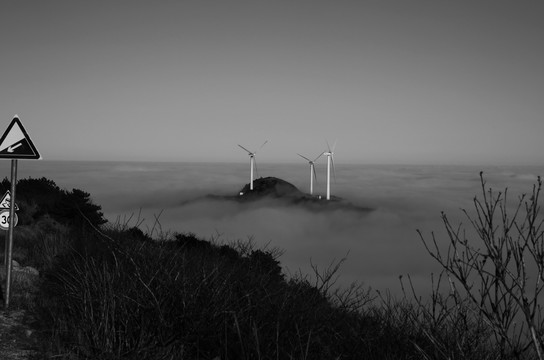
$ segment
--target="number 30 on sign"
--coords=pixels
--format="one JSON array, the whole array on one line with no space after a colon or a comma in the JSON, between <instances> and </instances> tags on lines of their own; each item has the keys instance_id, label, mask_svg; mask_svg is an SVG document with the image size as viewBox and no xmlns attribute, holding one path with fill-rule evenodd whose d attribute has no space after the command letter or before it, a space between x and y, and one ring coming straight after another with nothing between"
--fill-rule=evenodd
<instances>
[{"instance_id":1,"label":"number 30 on sign","mask_svg":"<svg viewBox=\"0 0 544 360\"><path fill-rule=\"evenodd\" d=\"M8 230L9 228L9 221L10 213L9 209L5 209L0 211L0 229L3 230ZM17 225L18 219L17 215L18 214L14 213L14 227Z\"/></svg>"}]
</instances>

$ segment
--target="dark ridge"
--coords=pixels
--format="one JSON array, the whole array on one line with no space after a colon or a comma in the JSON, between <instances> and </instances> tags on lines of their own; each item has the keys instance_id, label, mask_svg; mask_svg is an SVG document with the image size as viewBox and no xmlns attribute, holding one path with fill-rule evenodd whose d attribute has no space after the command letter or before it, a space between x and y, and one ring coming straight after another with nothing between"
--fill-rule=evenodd
<instances>
[{"instance_id":1,"label":"dark ridge","mask_svg":"<svg viewBox=\"0 0 544 360\"><path fill-rule=\"evenodd\" d=\"M351 203L337 196L331 196L331 200L326 200L324 196L312 195L302 192L294 185L282 179L274 177L261 178L253 180L253 190L250 190L250 184L245 184L236 196L228 196L208 195L206 198L210 199L235 201L241 203L251 203L263 200L270 200L274 201L274 205L295 206L299 206L312 211L324 211L343 210L359 212L368 212L374 209L359 206Z\"/></svg>"},{"instance_id":2,"label":"dark ridge","mask_svg":"<svg viewBox=\"0 0 544 360\"><path fill-rule=\"evenodd\" d=\"M294 185L284 180L274 177L270 177L262 178L262 177L253 181L253 190L250 190L250 183L246 184L239 192L239 197L248 200L266 197L279 198L287 197L294 198L309 196L303 193Z\"/></svg>"}]
</instances>

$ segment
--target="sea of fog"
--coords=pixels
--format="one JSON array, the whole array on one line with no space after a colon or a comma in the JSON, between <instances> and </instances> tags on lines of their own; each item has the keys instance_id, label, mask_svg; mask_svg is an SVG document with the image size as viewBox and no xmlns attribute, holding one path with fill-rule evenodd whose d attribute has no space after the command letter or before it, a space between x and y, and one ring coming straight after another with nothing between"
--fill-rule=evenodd
<instances>
[{"instance_id":1,"label":"sea of fog","mask_svg":"<svg viewBox=\"0 0 544 360\"><path fill-rule=\"evenodd\" d=\"M332 193L360 206L374 209L369 212L338 210L331 212L313 212L297 207L287 207L272 203L241 204L233 201L220 201L202 198L207 194L236 195L249 180L249 164L208 163L87 162L19 161L18 178L46 177L55 181L58 186L69 190L76 188L89 192L94 202L100 205L109 222L140 226L146 232L161 230L165 232L190 232L204 238L222 242L251 239L256 247L278 248L284 251L280 259L286 274L311 274L312 265L323 269L347 256L340 270L338 284L343 285L358 282L380 290L388 289L394 294L400 294L399 275L410 275L419 291L428 291L430 274L439 272L440 268L426 252L415 229L420 229L429 240L432 231L441 245L448 241L440 216L442 210L455 222L467 223L461 212L462 207L472 212L474 196L481 195L479 172L483 170L487 182L493 189L502 190L508 187L512 205L520 194L530 192L538 176L544 174L544 167L448 166L336 165L336 180L332 185ZM304 192L309 192L309 166L303 162L295 164L259 164L259 176L275 176L290 182ZM317 167L318 182L315 186L316 193L325 194L325 163ZM10 177L10 161L2 161L0 165L1 176Z\"/></svg>"}]
</instances>

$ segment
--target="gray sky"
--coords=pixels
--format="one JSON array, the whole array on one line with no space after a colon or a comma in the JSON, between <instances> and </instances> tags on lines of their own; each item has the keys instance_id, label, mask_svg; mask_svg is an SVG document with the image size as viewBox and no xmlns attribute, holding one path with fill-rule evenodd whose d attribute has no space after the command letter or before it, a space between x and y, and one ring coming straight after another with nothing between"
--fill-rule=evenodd
<instances>
[{"instance_id":1,"label":"gray sky","mask_svg":"<svg viewBox=\"0 0 544 360\"><path fill-rule=\"evenodd\" d=\"M297 151L311 157L326 149L326 141L338 141L335 156L336 163L445 163L542 164L544 149L544 3L539 1L443 1L439 0L275 1L2 1L0 16L0 112L5 129L17 113L45 160L248 161L238 143L255 150L266 140L270 141L258 154L259 162L299 161Z\"/></svg>"}]
</instances>

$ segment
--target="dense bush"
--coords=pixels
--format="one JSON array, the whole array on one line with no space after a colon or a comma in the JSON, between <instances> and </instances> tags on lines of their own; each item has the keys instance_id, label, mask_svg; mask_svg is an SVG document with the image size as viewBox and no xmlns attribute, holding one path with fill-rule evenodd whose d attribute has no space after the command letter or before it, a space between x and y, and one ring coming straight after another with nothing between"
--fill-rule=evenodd
<instances>
[{"instance_id":1,"label":"dense bush","mask_svg":"<svg viewBox=\"0 0 544 360\"><path fill-rule=\"evenodd\" d=\"M43 177L39 179L30 178L18 180L17 184L16 201L20 209L19 216L22 225L33 223L44 217L49 217L53 219L58 223L72 227L83 227L92 226L96 227L106 222L101 211L101 206L94 204L90 198L90 194L79 189L74 189L71 191L61 189L51 180ZM5 177L0 184L0 192L4 192L10 189L10 181Z\"/></svg>"},{"instance_id":2,"label":"dense bush","mask_svg":"<svg viewBox=\"0 0 544 360\"><path fill-rule=\"evenodd\" d=\"M42 313L47 315L45 322L52 325L51 336L58 340L59 346L83 357L156 359L163 358L195 358L210 359L218 356L222 359L277 358L300 358L327 359L345 353L347 358L361 351L359 341L345 342L350 336L354 341L365 327L375 328L379 325L373 319L349 315L346 310L335 309L325 295L303 280L285 281L278 263L272 252L245 249L246 254L202 241L187 235L175 235L174 240L151 242L141 238L129 242L115 236L123 234L109 231L108 236L90 236L85 239L86 244L95 244L66 254L46 276L43 285L44 299Z\"/></svg>"}]
</instances>

